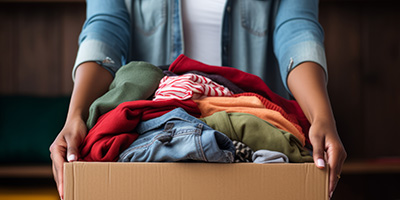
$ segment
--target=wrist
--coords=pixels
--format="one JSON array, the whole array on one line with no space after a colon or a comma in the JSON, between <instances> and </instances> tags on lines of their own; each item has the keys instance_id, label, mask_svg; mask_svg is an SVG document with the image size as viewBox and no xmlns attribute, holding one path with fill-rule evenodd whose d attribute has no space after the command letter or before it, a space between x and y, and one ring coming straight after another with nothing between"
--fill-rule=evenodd
<instances>
[{"instance_id":1,"label":"wrist","mask_svg":"<svg viewBox=\"0 0 400 200\"><path fill-rule=\"evenodd\" d=\"M74 109L70 109L68 113L66 121L69 122L67 121L72 121L79 120L85 122L87 117L87 115L83 109L75 108Z\"/></svg>"},{"instance_id":2,"label":"wrist","mask_svg":"<svg viewBox=\"0 0 400 200\"><path fill-rule=\"evenodd\" d=\"M334 118L333 114L330 109L325 110L327 111L315 113L311 113L310 122L311 126L313 124L329 124L333 126L336 126L336 122Z\"/></svg>"},{"instance_id":3,"label":"wrist","mask_svg":"<svg viewBox=\"0 0 400 200\"><path fill-rule=\"evenodd\" d=\"M337 135L337 131L336 124L335 120L332 118L320 117L316 117L311 123L311 125L309 133L310 136L314 136L318 137L319 136L323 136L325 137L329 135Z\"/></svg>"}]
</instances>

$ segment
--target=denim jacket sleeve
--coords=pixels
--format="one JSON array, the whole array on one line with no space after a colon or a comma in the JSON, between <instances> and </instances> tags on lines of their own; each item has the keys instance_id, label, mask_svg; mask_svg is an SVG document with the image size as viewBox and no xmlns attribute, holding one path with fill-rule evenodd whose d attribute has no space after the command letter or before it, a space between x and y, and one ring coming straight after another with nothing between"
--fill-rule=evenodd
<instances>
[{"instance_id":1,"label":"denim jacket sleeve","mask_svg":"<svg viewBox=\"0 0 400 200\"><path fill-rule=\"evenodd\" d=\"M282 79L287 90L290 92L287 85L287 79L289 72L303 62L310 61L317 63L323 68L327 78L327 67L324 46L323 47L324 34L323 30L318 21L318 0L281 0L278 10L275 22L274 41L274 51L279 63Z\"/></svg>"},{"instance_id":2,"label":"denim jacket sleeve","mask_svg":"<svg viewBox=\"0 0 400 200\"><path fill-rule=\"evenodd\" d=\"M114 77L116 71L125 63L129 52L130 36L130 17L124 0L87 0L86 5L86 19L79 37L79 48L72 74L74 80L76 68L84 62L93 61L97 62L111 72Z\"/></svg>"}]
</instances>

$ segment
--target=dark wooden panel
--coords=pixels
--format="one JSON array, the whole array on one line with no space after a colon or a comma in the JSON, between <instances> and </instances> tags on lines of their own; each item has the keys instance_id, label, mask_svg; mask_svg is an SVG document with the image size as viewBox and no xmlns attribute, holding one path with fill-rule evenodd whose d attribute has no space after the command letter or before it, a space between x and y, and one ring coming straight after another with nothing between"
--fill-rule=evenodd
<instances>
[{"instance_id":1,"label":"dark wooden panel","mask_svg":"<svg viewBox=\"0 0 400 200\"><path fill-rule=\"evenodd\" d=\"M400 173L387 174L374 173L372 174L343 174L341 179L337 186L336 190L333 196L332 200L396 200L400 198L400 194L398 191L399 186L398 181L400 177Z\"/></svg>"},{"instance_id":2,"label":"dark wooden panel","mask_svg":"<svg viewBox=\"0 0 400 200\"><path fill-rule=\"evenodd\" d=\"M321 2L320 7L320 20L325 30L326 36L326 48L330 78L328 87L337 121L339 132L349 154L349 159L385 157L390 156L400 156L400 148L396 147L400 136L397 126L399 118L396 114L400 112L400 85L397 81L400 74L400 41L399 37L400 33L398 6L393 2L388 2L380 4L369 2L360 3L348 2L337 3L338 2Z\"/></svg>"},{"instance_id":3,"label":"dark wooden panel","mask_svg":"<svg viewBox=\"0 0 400 200\"><path fill-rule=\"evenodd\" d=\"M12 39L15 31L15 27L13 25L15 21L13 18L13 14L11 10L10 10L5 7L0 7L0 53L1 57L0 68L0 94L11 94L15 87L14 82L14 77L13 72L15 68L14 57L13 59L14 44Z\"/></svg>"},{"instance_id":4,"label":"dark wooden panel","mask_svg":"<svg viewBox=\"0 0 400 200\"><path fill-rule=\"evenodd\" d=\"M400 85L399 81L400 73L400 25L399 21L400 17L399 6L395 2L386 4L367 4L363 12L363 63L363 91L365 102L364 106L366 122L365 125L365 152L371 157L400 156L400 149L397 142L400 141L400 132L399 125L400 119L399 115L400 111Z\"/></svg>"},{"instance_id":5,"label":"dark wooden panel","mask_svg":"<svg viewBox=\"0 0 400 200\"><path fill-rule=\"evenodd\" d=\"M62 7L62 25L63 33L61 42L62 49L61 78L61 93L67 95L71 94L73 85L72 78L72 69L75 61L78 48L78 37L85 19L85 4L69 4Z\"/></svg>"},{"instance_id":6,"label":"dark wooden panel","mask_svg":"<svg viewBox=\"0 0 400 200\"><path fill-rule=\"evenodd\" d=\"M366 158L399 155L399 150L394 143L398 138L396 123L396 115L399 111L399 85L396 81L399 74L399 28L397 20L400 16L396 12L398 8L393 1L386 1L378 6L372 2L324 0L320 5L320 20L325 30L326 36L326 48L330 78L328 87L337 121L339 132L349 154L349 158ZM0 51L2 58L0 65L0 94L28 94L49 96L56 95L69 95L72 89L71 70L76 56L78 36L85 16L84 3L1 3L0 10L0 21L2 25L0 35Z\"/></svg>"},{"instance_id":7,"label":"dark wooden panel","mask_svg":"<svg viewBox=\"0 0 400 200\"><path fill-rule=\"evenodd\" d=\"M0 94L21 95L39 95L44 96L69 95L72 90L72 82L71 73L76 54L78 47L78 36L82 26L85 16L85 3L79 3L60 4L56 3L45 4L31 3L1 3L0 14L0 21L2 25L0 35L0 52L2 56L2 62L0 62Z\"/></svg>"},{"instance_id":8,"label":"dark wooden panel","mask_svg":"<svg viewBox=\"0 0 400 200\"><path fill-rule=\"evenodd\" d=\"M17 14L18 19L17 24L18 31L16 34L17 44L16 46L17 50L16 54L17 58L17 77L18 85L17 92L24 94L53 95L57 94L60 86L59 82L60 70L60 50L62 49L60 39L61 30L59 21L60 17L55 9L50 6L34 4L23 4L18 7Z\"/></svg>"},{"instance_id":9,"label":"dark wooden panel","mask_svg":"<svg viewBox=\"0 0 400 200\"><path fill-rule=\"evenodd\" d=\"M348 153L349 159L354 158L361 158L365 155L363 151L364 145L364 120L362 92L361 61L361 9L354 4L345 4L329 3L320 3L320 21L325 31L325 44L327 57L329 76L329 81L328 88L334 112L336 118L338 131Z\"/></svg>"}]
</instances>

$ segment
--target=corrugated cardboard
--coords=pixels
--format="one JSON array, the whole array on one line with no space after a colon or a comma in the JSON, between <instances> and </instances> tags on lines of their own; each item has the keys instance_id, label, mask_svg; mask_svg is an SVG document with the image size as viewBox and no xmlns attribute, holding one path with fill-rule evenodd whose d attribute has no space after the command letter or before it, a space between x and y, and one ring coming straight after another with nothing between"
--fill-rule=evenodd
<instances>
[{"instance_id":1,"label":"corrugated cardboard","mask_svg":"<svg viewBox=\"0 0 400 200\"><path fill-rule=\"evenodd\" d=\"M64 200L126 200L130 199L147 200L221 200L225 199L234 200L255 200L259 199L268 200L328 200L328 170L319 170L313 163L289 164L265 164L243 163L228 164L196 163L123 163L109 162L105 163L93 162L74 162L64 164Z\"/></svg>"}]
</instances>

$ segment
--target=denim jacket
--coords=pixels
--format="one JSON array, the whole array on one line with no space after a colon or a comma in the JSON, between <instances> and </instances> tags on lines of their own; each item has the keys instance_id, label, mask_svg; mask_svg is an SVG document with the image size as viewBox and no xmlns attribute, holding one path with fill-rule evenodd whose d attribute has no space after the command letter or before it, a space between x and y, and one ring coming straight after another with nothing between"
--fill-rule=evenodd
<instances>
[{"instance_id":1,"label":"denim jacket","mask_svg":"<svg viewBox=\"0 0 400 200\"><path fill-rule=\"evenodd\" d=\"M327 72L325 53L323 45L324 33L318 21L318 0L227 0L224 10L222 25L222 36L221 49L222 65L233 67L260 77L276 92L281 95L288 90L286 82L289 72L302 62L309 61L316 62ZM87 17L79 38L79 49L73 71L73 77L77 66L84 62L96 61L108 70L114 75L119 68L130 61L145 61L155 65L167 65L173 62L177 56L184 53L181 4L181 0L87 0Z\"/></svg>"}]
</instances>

